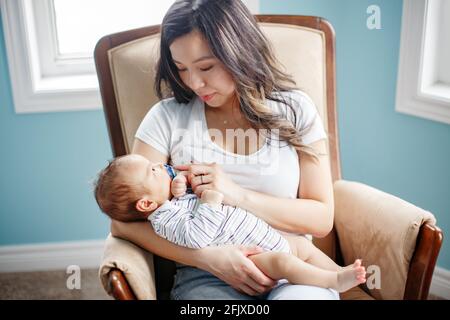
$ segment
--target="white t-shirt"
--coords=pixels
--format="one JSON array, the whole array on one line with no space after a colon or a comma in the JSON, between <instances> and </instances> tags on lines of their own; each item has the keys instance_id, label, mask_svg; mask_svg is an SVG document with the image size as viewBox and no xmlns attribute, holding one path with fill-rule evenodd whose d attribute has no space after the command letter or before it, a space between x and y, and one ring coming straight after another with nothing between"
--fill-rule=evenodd
<instances>
[{"instance_id":1,"label":"white t-shirt","mask_svg":"<svg viewBox=\"0 0 450 320\"><path fill-rule=\"evenodd\" d=\"M249 155L240 155L226 151L212 141L212 137L219 134L218 130L208 130L205 114L204 102L197 97L186 104L177 103L174 98L164 99L150 109L137 130L135 137L148 144L165 155L170 156L170 165L176 165L194 163L210 163L215 162L221 165L223 169L234 182L245 188L279 197L290 198L297 198L299 185L300 173L298 154L294 147L283 141L276 138L276 132L270 135L276 139L266 139L266 143L257 151ZM310 144L327 137L313 101L304 93L298 90L279 93L290 100L295 112L295 117L291 110L284 104L269 100L265 102L274 112L291 121L300 132L304 132L302 139L303 144ZM231 135L235 130L230 130ZM248 131L250 136L252 131Z\"/></svg>"}]
</instances>

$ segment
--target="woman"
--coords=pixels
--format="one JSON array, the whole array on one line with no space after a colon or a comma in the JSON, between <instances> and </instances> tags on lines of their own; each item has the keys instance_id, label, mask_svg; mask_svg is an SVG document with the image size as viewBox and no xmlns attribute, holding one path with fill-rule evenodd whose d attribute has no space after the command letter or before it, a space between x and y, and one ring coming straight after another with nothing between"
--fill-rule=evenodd
<instances>
[{"instance_id":1,"label":"woman","mask_svg":"<svg viewBox=\"0 0 450 320\"><path fill-rule=\"evenodd\" d=\"M143 155L153 162L172 163L180 170L188 170L192 189L199 196L206 188L224 193L224 203L248 210L282 232L305 234L322 237L329 233L333 224L333 192L328 163L323 155L326 151L326 135L313 103L305 94L295 88L295 82L279 69L270 47L251 14L240 1L232 0L213 1L181 0L174 3L164 17L161 30L160 59L158 63L155 88L162 101L151 108L138 129L132 152ZM197 250L180 247L158 237L148 223L123 223L112 221L112 234L131 241L160 256L178 262L174 288L171 293L173 299L339 299L335 291L313 287L276 283L257 269L248 256L260 252L259 248L229 246L209 247Z\"/></svg>"}]
</instances>

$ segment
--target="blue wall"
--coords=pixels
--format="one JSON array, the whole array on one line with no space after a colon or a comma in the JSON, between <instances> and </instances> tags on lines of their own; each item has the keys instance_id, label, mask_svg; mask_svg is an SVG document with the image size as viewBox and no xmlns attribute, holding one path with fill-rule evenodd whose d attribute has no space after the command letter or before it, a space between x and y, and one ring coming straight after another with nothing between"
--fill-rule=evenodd
<instances>
[{"instance_id":1,"label":"blue wall","mask_svg":"<svg viewBox=\"0 0 450 320\"><path fill-rule=\"evenodd\" d=\"M109 229L109 222L98 210L90 188L90 182L100 168L106 164L106 159L111 158L108 136L102 111L29 114L16 114L14 109L4 41L3 27L0 22L0 170L0 245L66 241L105 238Z\"/></svg>"},{"instance_id":2,"label":"blue wall","mask_svg":"<svg viewBox=\"0 0 450 320\"><path fill-rule=\"evenodd\" d=\"M334 26L337 38L337 75L340 140L343 175L345 179L363 182L398 196L434 213L440 226L446 234L450 234L450 200L448 196L450 189L450 126L427 120L401 114L395 112L395 93L398 59L402 6L402 0L287 0L281 1L261 0L261 13L318 15L328 19ZM0 25L0 145L2 150L0 164L0 245L66 241L104 238L108 232L108 220L99 213L90 191L89 182L112 155L102 111L17 115L14 111L2 29ZM366 25L366 8L374 3L381 7L382 30L367 30ZM450 269L450 255L445 242L438 263L442 267Z\"/></svg>"},{"instance_id":3,"label":"blue wall","mask_svg":"<svg viewBox=\"0 0 450 320\"><path fill-rule=\"evenodd\" d=\"M447 236L450 234L450 125L440 123L402 114L395 112L395 96L400 40L402 9L402 0L287 0L281 1L261 0L261 13L314 15L323 17L332 23L336 31L338 112L342 168L344 179L362 182L402 198L435 214L439 225ZM370 30L366 27L367 7L373 4L381 8L381 30ZM444 244L437 264L450 270L450 246L444 238Z\"/></svg>"}]
</instances>

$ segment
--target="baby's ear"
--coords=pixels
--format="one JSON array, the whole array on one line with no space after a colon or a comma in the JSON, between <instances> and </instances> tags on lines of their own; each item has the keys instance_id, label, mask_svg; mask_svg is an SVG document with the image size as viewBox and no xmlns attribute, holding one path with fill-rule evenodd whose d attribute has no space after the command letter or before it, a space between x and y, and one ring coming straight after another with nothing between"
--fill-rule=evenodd
<instances>
[{"instance_id":1,"label":"baby's ear","mask_svg":"<svg viewBox=\"0 0 450 320\"><path fill-rule=\"evenodd\" d=\"M150 212L155 210L158 206L157 202L154 201L147 198L140 198L136 203L136 209L141 212Z\"/></svg>"}]
</instances>

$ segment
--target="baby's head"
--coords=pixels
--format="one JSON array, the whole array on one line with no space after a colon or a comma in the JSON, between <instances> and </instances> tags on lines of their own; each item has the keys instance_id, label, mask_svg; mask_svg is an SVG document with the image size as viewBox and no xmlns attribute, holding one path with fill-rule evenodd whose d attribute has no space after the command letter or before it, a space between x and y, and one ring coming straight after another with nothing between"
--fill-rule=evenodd
<instances>
[{"instance_id":1,"label":"baby's head","mask_svg":"<svg viewBox=\"0 0 450 320\"><path fill-rule=\"evenodd\" d=\"M142 156L133 154L115 158L108 166L99 173L95 185L95 198L101 210L113 219L126 222L143 220L147 219L149 215L163 203L171 197L170 188L171 179L163 164L156 164L152 163L146 158Z\"/></svg>"}]
</instances>

